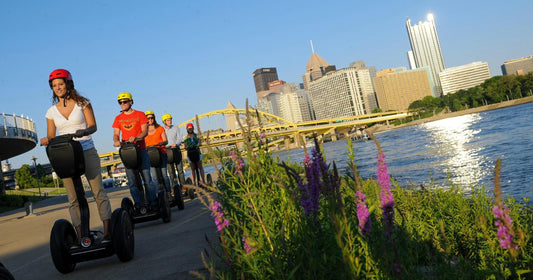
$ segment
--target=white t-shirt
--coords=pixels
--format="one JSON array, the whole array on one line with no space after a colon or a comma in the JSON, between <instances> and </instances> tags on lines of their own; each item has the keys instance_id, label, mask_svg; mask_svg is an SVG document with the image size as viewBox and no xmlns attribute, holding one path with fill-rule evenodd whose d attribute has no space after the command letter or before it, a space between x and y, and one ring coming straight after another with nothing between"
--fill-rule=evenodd
<instances>
[{"instance_id":1,"label":"white t-shirt","mask_svg":"<svg viewBox=\"0 0 533 280\"><path fill-rule=\"evenodd\" d=\"M83 109L90 103L88 103L82 108L76 103L67 120L59 111L55 104L47 110L45 117L48 119L53 120L58 132L58 135L68 134L72 134L81 129L86 129L88 126L83 113ZM81 142L84 151L94 147L94 144L92 140L91 136L85 136L78 138L73 139Z\"/></svg>"}]
</instances>

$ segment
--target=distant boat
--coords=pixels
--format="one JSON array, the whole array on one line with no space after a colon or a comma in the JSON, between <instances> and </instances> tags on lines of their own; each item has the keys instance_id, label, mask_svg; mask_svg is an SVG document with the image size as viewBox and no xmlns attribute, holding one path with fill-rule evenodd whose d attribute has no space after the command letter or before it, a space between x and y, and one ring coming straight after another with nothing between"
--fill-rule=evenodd
<instances>
[{"instance_id":1,"label":"distant boat","mask_svg":"<svg viewBox=\"0 0 533 280\"><path fill-rule=\"evenodd\" d=\"M366 133L361 134L363 135L352 135L351 138L352 142L360 142L370 140L370 138L368 134Z\"/></svg>"}]
</instances>

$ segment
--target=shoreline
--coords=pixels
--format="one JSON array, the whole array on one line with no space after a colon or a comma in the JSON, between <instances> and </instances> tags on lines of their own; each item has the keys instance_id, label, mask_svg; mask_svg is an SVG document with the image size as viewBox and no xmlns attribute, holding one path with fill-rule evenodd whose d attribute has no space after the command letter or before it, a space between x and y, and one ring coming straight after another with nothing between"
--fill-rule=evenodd
<instances>
[{"instance_id":1,"label":"shoreline","mask_svg":"<svg viewBox=\"0 0 533 280\"><path fill-rule=\"evenodd\" d=\"M416 125L424 123L431 122L454 117L470 114L478 113L493 110L514 106L520 105L533 102L533 96L529 96L523 98L505 101L498 103L459 111L446 113L440 113L434 116L422 119L412 121L408 123L397 125L382 125L378 124L373 126L368 129L371 133L376 133L388 131L392 130Z\"/></svg>"}]
</instances>

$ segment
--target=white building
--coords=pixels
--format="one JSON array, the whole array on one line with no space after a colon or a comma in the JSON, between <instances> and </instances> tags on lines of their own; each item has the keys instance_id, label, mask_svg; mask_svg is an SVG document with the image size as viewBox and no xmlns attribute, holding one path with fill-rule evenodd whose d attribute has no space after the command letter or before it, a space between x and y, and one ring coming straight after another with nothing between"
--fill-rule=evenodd
<instances>
[{"instance_id":1,"label":"white building","mask_svg":"<svg viewBox=\"0 0 533 280\"><path fill-rule=\"evenodd\" d=\"M257 105L258 110L275 115L292 122L303 122L312 120L312 112L308 92L302 88L304 87L297 85L294 83L286 83L281 88L281 93L273 92L268 93Z\"/></svg>"},{"instance_id":2,"label":"white building","mask_svg":"<svg viewBox=\"0 0 533 280\"><path fill-rule=\"evenodd\" d=\"M316 119L326 119L362 115L369 114L375 107L375 103L373 104L369 100L371 96L375 98L369 71L368 69L357 70L356 68L350 67L327 73L322 77L309 83L309 95Z\"/></svg>"},{"instance_id":3,"label":"white building","mask_svg":"<svg viewBox=\"0 0 533 280\"><path fill-rule=\"evenodd\" d=\"M448 68L443 71L439 74L440 82L442 87L443 95L454 93L460 90L465 90L479 85L491 77L489 66L487 62L475 62L460 66Z\"/></svg>"},{"instance_id":4,"label":"white building","mask_svg":"<svg viewBox=\"0 0 533 280\"><path fill-rule=\"evenodd\" d=\"M271 92L267 94L258 102L257 107L258 110L264 112L275 115L280 116L279 108L280 98L280 93L275 92Z\"/></svg>"},{"instance_id":5,"label":"white building","mask_svg":"<svg viewBox=\"0 0 533 280\"><path fill-rule=\"evenodd\" d=\"M409 18L407 18L406 23L407 30L410 41L412 52L412 58L408 52L408 57L411 69L415 69L412 64L412 59L413 57L416 68L425 67L425 66L429 67L433 81L434 91L439 97L441 95L442 91L438 74L446 68L445 65L439 40L433 14L428 12L427 20L424 22L419 21L419 23L412 26Z\"/></svg>"},{"instance_id":6,"label":"white building","mask_svg":"<svg viewBox=\"0 0 533 280\"><path fill-rule=\"evenodd\" d=\"M285 119L295 123L299 122L303 122L312 120L312 112L308 92L301 87L293 83L288 83L281 86L281 91L279 108L280 114L279 116Z\"/></svg>"}]
</instances>

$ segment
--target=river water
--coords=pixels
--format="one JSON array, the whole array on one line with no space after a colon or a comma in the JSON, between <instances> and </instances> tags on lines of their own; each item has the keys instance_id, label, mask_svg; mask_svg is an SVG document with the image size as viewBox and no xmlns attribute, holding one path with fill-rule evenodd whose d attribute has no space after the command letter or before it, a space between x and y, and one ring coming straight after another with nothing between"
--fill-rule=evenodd
<instances>
[{"instance_id":1,"label":"river water","mask_svg":"<svg viewBox=\"0 0 533 280\"><path fill-rule=\"evenodd\" d=\"M385 154L389 173L403 186L409 186L411 183L418 186L448 188L450 181L468 194L472 189L484 186L487 191L492 191L494 187L494 169L497 158L501 158L500 182L502 193L519 200L524 197L533 200L533 103L526 104L473 114L460 116L375 134ZM360 176L364 178L376 178L376 164L377 149L372 140L353 144ZM347 140L324 143L327 162L335 161L340 170L347 169ZM302 163L304 155L303 148L279 153L280 160L288 160Z\"/></svg>"}]
</instances>

